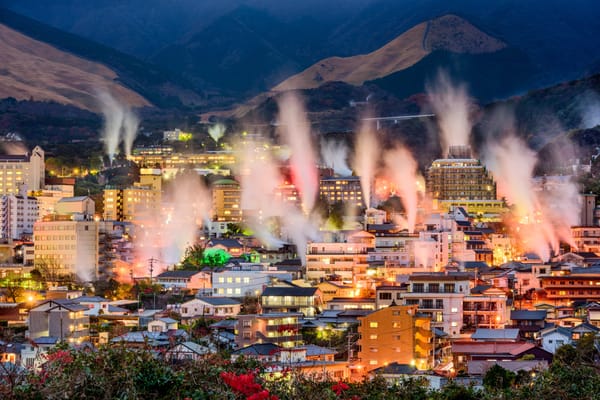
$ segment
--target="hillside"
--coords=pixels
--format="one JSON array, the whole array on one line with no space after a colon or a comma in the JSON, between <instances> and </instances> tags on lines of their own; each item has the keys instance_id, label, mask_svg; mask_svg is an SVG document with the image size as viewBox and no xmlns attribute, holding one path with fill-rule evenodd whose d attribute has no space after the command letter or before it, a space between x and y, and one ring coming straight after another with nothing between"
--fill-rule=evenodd
<instances>
[{"instance_id":1,"label":"hillside","mask_svg":"<svg viewBox=\"0 0 600 400\"><path fill-rule=\"evenodd\" d=\"M66 56L93 62L97 65L103 64L105 69L110 71L111 79L137 93L141 97L145 98L147 102L159 107L169 107L185 105L201 105L206 103L206 95L199 86L195 86L175 75L167 72L156 66L110 48L72 34L64 32L34 20L15 13L4 8L0 8L0 23L11 30L16 31L30 40L38 42L37 49L41 49L40 44L46 44L42 51L49 53L49 47L61 52ZM69 84L81 84L79 75L70 76L66 71L62 71L61 79ZM40 54L32 65L38 67L40 71L45 70L44 63L44 54ZM22 79L19 74L25 74L31 65L23 63L22 66L28 66L15 75L15 79ZM59 85L56 96L64 95L67 91ZM78 96L74 101L82 101ZM61 58L55 56L54 61ZM95 72L101 70L96 68Z\"/></svg>"},{"instance_id":2,"label":"hillside","mask_svg":"<svg viewBox=\"0 0 600 400\"><path fill-rule=\"evenodd\" d=\"M107 90L123 102L134 107L151 106L147 100L135 92L125 87L117 82L118 75L112 70L103 65L80 58L28 37L0 24L0 63L2 70L0 77L0 98L12 97L19 100L32 98L36 100L55 101L62 104L69 104L84 109L92 110L98 108L98 104L95 98L95 93L100 90Z\"/></svg>"},{"instance_id":3,"label":"hillside","mask_svg":"<svg viewBox=\"0 0 600 400\"><path fill-rule=\"evenodd\" d=\"M505 43L484 33L463 19L453 15L447 15L436 19L418 24L377 50L370 53L349 57L332 57L319 61L310 67L278 84L273 90L277 91L299 89L315 88L326 82L340 81L356 85L360 85L366 81L381 78L414 65L433 51L446 51L456 53L476 54L493 53L506 47Z\"/></svg>"}]
</instances>

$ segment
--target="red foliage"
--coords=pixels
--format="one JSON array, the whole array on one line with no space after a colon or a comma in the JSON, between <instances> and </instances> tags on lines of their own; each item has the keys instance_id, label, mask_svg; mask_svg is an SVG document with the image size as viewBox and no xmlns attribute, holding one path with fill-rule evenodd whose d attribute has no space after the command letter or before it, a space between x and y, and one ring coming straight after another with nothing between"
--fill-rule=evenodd
<instances>
[{"instance_id":1,"label":"red foliage","mask_svg":"<svg viewBox=\"0 0 600 400\"><path fill-rule=\"evenodd\" d=\"M336 384L332 386L332 389L338 397L339 396L343 393L342 392L349 389L349 386L345 383L340 381Z\"/></svg>"},{"instance_id":2,"label":"red foliage","mask_svg":"<svg viewBox=\"0 0 600 400\"><path fill-rule=\"evenodd\" d=\"M245 374L238 375L232 372L221 372L220 376L223 381L236 392L246 396L246 400L278 400L278 397L270 394L268 390L264 389L260 384L255 381L255 373L251 371Z\"/></svg>"}]
</instances>

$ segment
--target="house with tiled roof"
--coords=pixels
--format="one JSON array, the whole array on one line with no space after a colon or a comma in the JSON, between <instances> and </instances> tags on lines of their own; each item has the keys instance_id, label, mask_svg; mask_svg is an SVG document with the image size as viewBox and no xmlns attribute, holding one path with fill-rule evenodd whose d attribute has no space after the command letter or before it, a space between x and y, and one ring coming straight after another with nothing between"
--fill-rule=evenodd
<instances>
[{"instance_id":1,"label":"house with tiled roof","mask_svg":"<svg viewBox=\"0 0 600 400\"><path fill-rule=\"evenodd\" d=\"M168 290L191 290L195 291L202 290L211 289L211 274L209 271L187 270L172 270L163 272L155 278L155 282Z\"/></svg>"},{"instance_id":2,"label":"house with tiled roof","mask_svg":"<svg viewBox=\"0 0 600 400\"><path fill-rule=\"evenodd\" d=\"M178 309L182 318L209 317L225 318L237 316L241 310L241 305L240 301L226 297L199 297L183 303L178 307Z\"/></svg>"}]
</instances>

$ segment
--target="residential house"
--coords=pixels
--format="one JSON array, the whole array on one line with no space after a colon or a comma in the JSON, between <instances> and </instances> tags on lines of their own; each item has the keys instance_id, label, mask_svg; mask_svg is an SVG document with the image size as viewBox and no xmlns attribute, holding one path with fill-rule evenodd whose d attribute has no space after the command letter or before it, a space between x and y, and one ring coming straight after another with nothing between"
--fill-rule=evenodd
<instances>
[{"instance_id":1,"label":"residential house","mask_svg":"<svg viewBox=\"0 0 600 400\"><path fill-rule=\"evenodd\" d=\"M244 245L240 241L236 239L218 239L210 239L206 244L206 249L220 249L225 251L233 257L241 257L245 253L246 249Z\"/></svg>"},{"instance_id":2,"label":"residential house","mask_svg":"<svg viewBox=\"0 0 600 400\"><path fill-rule=\"evenodd\" d=\"M517 361L527 355L527 358L534 358L530 361L538 361L533 364L551 363L552 359L552 354L532 343L519 341L515 342L508 342L504 341L498 342L492 342L458 341L452 342L452 350L454 367L457 372L462 371L468 371L474 367L468 367L472 362L485 361L489 362L494 361Z\"/></svg>"},{"instance_id":3,"label":"residential house","mask_svg":"<svg viewBox=\"0 0 600 400\"><path fill-rule=\"evenodd\" d=\"M320 292L317 287L299 287L295 286L289 287L279 287L271 286L264 289L261 295L260 300L263 312L268 313L277 312L275 313L299 312L308 318L313 318L321 311L322 305Z\"/></svg>"},{"instance_id":4,"label":"residential house","mask_svg":"<svg viewBox=\"0 0 600 400\"><path fill-rule=\"evenodd\" d=\"M572 343L572 336L573 334L571 330L567 328L558 326L553 326L540 331L541 345L543 349L555 355L556 350L563 345Z\"/></svg>"},{"instance_id":5,"label":"residential house","mask_svg":"<svg viewBox=\"0 0 600 400\"><path fill-rule=\"evenodd\" d=\"M279 360L278 354L283 348L273 343L256 343L236 350L231 353L231 357L232 361L234 361L241 356L248 358L252 358L262 362L275 362Z\"/></svg>"},{"instance_id":6,"label":"residential house","mask_svg":"<svg viewBox=\"0 0 600 400\"><path fill-rule=\"evenodd\" d=\"M78 343L89 340L89 317L85 315L87 308L70 300L46 300L32 308L29 313L29 337L32 339L47 336L57 337L60 341L66 340Z\"/></svg>"},{"instance_id":7,"label":"residential house","mask_svg":"<svg viewBox=\"0 0 600 400\"><path fill-rule=\"evenodd\" d=\"M507 327L519 329L522 337L530 339L536 339L539 337L539 333L546 325L546 317L547 313L546 310L512 310L510 314L511 325Z\"/></svg>"},{"instance_id":8,"label":"residential house","mask_svg":"<svg viewBox=\"0 0 600 400\"><path fill-rule=\"evenodd\" d=\"M199 297L183 303L178 307L179 312L182 318L212 317L227 318L237 316L241 310L241 303L235 299L224 297Z\"/></svg>"},{"instance_id":9,"label":"residential house","mask_svg":"<svg viewBox=\"0 0 600 400\"><path fill-rule=\"evenodd\" d=\"M303 317L303 313L293 312L287 312L283 313L274 313L258 314L238 315L238 319L236 327L236 337L235 342L238 347L243 347L258 343L273 343L285 347L292 347L300 345L303 343L300 332L300 324L299 319Z\"/></svg>"},{"instance_id":10,"label":"residential house","mask_svg":"<svg viewBox=\"0 0 600 400\"><path fill-rule=\"evenodd\" d=\"M171 318L158 318L148 323L148 332L164 332L176 330L178 329L178 322Z\"/></svg>"},{"instance_id":11,"label":"residential house","mask_svg":"<svg viewBox=\"0 0 600 400\"><path fill-rule=\"evenodd\" d=\"M322 297L322 301L325 305L334 298L339 297L352 297L356 296L358 291L351 285L346 285L339 281L324 281L317 285Z\"/></svg>"},{"instance_id":12,"label":"residential house","mask_svg":"<svg viewBox=\"0 0 600 400\"><path fill-rule=\"evenodd\" d=\"M351 297L349 298L334 298L328 302L327 306L327 310L348 310L352 309L367 310L376 310L376 300L373 298Z\"/></svg>"},{"instance_id":13,"label":"residential house","mask_svg":"<svg viewBox=\"0 0 600 400\"><path fill-rule=\"evenodd\" d=\"M189 341L185 341L176 345L170 349L166 353L166 358L171 361L176 361L191 360L196 361L200 359L205 358L206 356L215 352L215 350L203 345Z\"/></svg>"},{"instance_id":14,"label":"residential house","mask_svg":"<svg viewBox=\"0 0 600 400\"><path fill-rule=\"evenodd\" d=\"M99 296L82 296L71 300L87 308L83 315L91 316L108 315L125 315L129 314L129 310L124 308L113 305L110 300L104 298Z\"/></svg>"},{"instance_id":15,"label":"residential house","mask_svg":"<svg viewBox=\"0 0 600 400\"><path fill-rule=\"evenodd\" d=\"M243 297L246 296L259 296L262 292L264 288L278 280L283 280L288 281L292 279L292 274L284 271L268 268L260 264L253 264L249 265L241 265L213 271L212 278L213 296Z\"/></svg>"},{"instance_id":16,"label":"residential house","mask_svg":"<svg viewBox=\"0 0 600 400\"><path fill-rule=\"evenodd\" d=\"M166 271L160 274L155 278L155 282L168 290L190 290L194 291L211 289L211 273L209 272L194 270L174 270L170 271Z\"/></svg>"},{"instance_id":17,"label":"residential house","mask_svg":"<svg viewBox=\"0 0 600 400\"><path fill-rule=\"evenodd\" d=\"M359 317L358 338L358 357L360 365L367 371L395 362L403 364L412 364L421 369L428 369L432 364L433 357L431 323L430 318L417 312L417 306L392 305L392 306L374 311L366 316Z\"/></svg>"},{"instance_id":18,"label":"residential house","mask_svg":"<svg viewBox=\"0 0 600 400\"><path fill-rule=\"evenodd\" d=\"M473 330L479 328L502 328L507 324L509 315L507 304L507 295L504 290L490 286L484 286L480 285L471 289L470 294L466 295L463 300L463 330Z\"/></svg>"}]
</instances>

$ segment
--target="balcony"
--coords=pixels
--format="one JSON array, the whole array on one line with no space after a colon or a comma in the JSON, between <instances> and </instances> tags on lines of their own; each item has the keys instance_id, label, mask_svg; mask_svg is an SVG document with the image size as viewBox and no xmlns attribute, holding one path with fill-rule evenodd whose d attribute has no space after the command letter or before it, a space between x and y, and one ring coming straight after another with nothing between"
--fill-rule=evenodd
<instances>
[{"instance_id":1,"label":"balcony","mask_svg":"<svg viewBox=\"0 0 600 400\"><path fill-rule=\"evenodd\" d=\"M301 342L303 338L301 334L297 334L273 336L267 336L260 332L256 332L256 338L265 342L274 343L276 344L288 342Z\"/></svg>"}]
</instances>

